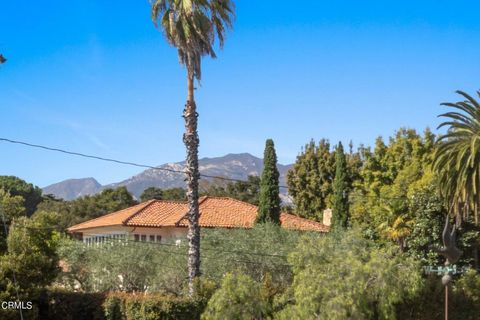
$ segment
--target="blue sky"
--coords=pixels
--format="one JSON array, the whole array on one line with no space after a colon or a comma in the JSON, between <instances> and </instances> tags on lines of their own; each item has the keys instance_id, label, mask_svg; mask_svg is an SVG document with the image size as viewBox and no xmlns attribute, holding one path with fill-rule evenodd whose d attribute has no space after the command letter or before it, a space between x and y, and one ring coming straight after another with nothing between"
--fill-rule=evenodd
<instances>
[{"instance_id":1,"label":"blue sky","mask_svg":"<svg viewBox=\"0 0 480 320\"><path fill-rule=\"evenodd\" d=\"M229 153L249 152L261 157L266 138L274 138L280 163L292 163L304 143L312 139L328 138L333 144L339 141L371 144L378 135L389 136L399 127L406 126L422 130L428 126L434 129L439 121L436 117L441 111L440 102L458 100L454 92L458 88L472 93L477 90L480 65L480 25L478 21L479 4L472 1L305 1L301 2L237 0L237 17L234 31L229 34L226 45L216 60L204 59L202 85L196 93L200 116L200 156L219 156ZM0 11L0 50L9 60L0 70L0 137L23 140L82 152L154 165L183 160L185 152L182 142L183 122L181 115L186 93L185 70L179 65L175 49L169 47L150 21L148 1L75 0L69 1L25 2L5 0ZM69 178L95 177L102 183L116 182L139 172L138 168L110 164L0 143L0 174L16 175L41 186Z\"/></svg>"}]
</instances>

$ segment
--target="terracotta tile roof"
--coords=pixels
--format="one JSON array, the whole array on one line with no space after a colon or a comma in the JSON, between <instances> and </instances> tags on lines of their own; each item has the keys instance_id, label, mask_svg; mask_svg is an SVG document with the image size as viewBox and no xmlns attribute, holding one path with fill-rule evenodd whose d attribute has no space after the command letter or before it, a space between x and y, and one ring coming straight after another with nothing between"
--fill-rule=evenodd
<instances>
[{"instance_id":1,"label":"terracotta tile roof","mask_svg":"<svg viewBox=\"0 0 480 320\"><path fill-rule=\"evenodd\" d=\"M201 198L199 224L202 227L245 228L249 228L253 227L257 212L257 207L253 205L237 200L231 198L209 197ZM179 223L179 226L187 226L187 219L183 218Z\"/></svg>"},{"instance_id":2,"label":"terracotta tile roof","mask_svg":"<svg viewBox=\"0 0 480 320\"><path fill-rule=\"evenodd\" d=\"M175 226L185 215L188 210L188 204L185 202L155 200L149 205L144 207L136 214L126 220L126 225L131 226L147 226L151 227L162 226Z\"/></svg>"},{"instance_id":3,"label":"terracotta tile roof","mask_svg":"<svg viewBox=\"0 0 480 320\"><path fill-rule=\"evenodd\" d=\"M166 227L170 226L187 227L188 223L186 217L188 210L188 204L185 202L181 202L158 200L152 200L147 202L73 226L68 229L69 232L80 232L85 229L99 227L119 225L130 226L159 227ZM199 223L201 227L208 228L249 228L253 227L257 212L257 207L253 205L237 200L231 198L211 197L204 197L200 199L200 214ZM302 218L286 213L282 213L280 218L282 227L289 229L308 231L327 232L329 228L321 223Z\"/></svg>"},{"instance_id":4,"label":"terracotta tile roof","mask_svg":"<svg viewBox=\"0 0 480 320\"><path fill-rule=\"evenodd\" d=\"M67 229L70 232L74 232L74 231L99 227L123 225L125 221L155 201L156 200L151 200L146 202L109 214L93 219L84 222L73 226Z\"/></svg>"}]
</instances>

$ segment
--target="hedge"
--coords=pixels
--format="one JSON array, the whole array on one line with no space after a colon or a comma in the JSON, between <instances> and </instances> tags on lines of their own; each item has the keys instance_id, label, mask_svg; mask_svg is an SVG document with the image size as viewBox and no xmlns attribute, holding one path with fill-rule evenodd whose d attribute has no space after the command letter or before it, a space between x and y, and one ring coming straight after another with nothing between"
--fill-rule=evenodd
<instances>
[{"instance_id":1,"label":"hedge","mask_svg":"<svg viewBox=\"0 0 480 320\"><path fill-rule=\"evenodd\" d=\"M397 319L406 320L442 320L445 318L444 313L445 290L438 277L433 276L426 279L425 285L416 297L414 297L397 306ZM480 288L477 283L464 285L464 282L456 280L449 289L449 319L454 320L476 320L480 319ZM468 289L473 290L473 294L469 294Z\"/></svg>"},{"instance_id":2,"label":"hedge","mask_svg":"<svg viewBox=\"0 0 480 320\"><path fill-rule=\"evenodd\" d=\"M156 294L135 294L113 293L107 296L103 305L104 307L106 320L130 320L143 319L141 320L177 319L181 320L200 319L200 316L204 309L206 304L206 300L192 299L185 297L181 297Z\"/></svg>"},{"instance_id":3,"label":"hedge","mask_svg":"<svg viewBox=\"0 0 480 320\"><path fill-rule=\"evenodd\" d=\"M42 291L38 298L32 299L33 305L33 310L24 310L24 319L35 320L39 319L58 320L158 320L181 319L190 320L199 319L207 303L207 299L203 298L193 299L170 295L133 293L113 293L107 294L74 292L62 290ZM4 310L0 309L0 320L19 320L19 310Z\"/></svg>"}]
</instances>

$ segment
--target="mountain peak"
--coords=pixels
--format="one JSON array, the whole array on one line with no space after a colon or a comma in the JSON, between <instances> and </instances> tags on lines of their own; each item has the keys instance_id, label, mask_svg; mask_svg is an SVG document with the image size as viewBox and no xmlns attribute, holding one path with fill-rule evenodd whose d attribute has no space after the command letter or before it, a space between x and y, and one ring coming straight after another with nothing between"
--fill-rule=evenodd
<instances>
[{"instance_id":1,"label":"mountain peak","mask_svg":"<svg viewBox=\"0 0 480 320\"><path fill-rule=\"evenodd\" d=\"M148 169L134 176L120 182L102 186L93 178L77 179L70 179L43 188L44 192L53 194L57 197L69 200L86 195L94 194L106 188L116 188L122 186L126 186L128 190L138 198L145 189L149 187L169 188L180 187L185 188L184 174L180 173L163 170ZM206 157L199 160L199 169L201 174L243 180L247 180L249 175L260 175L263 169L263 160L254 156L249 153L230 153L224 156L211 158ZM164 164L158 167L173 169L181 172L186 164L182 162ZM280 176L280 184L285 184L286 174L290 166L278 165Z\"/></svg>"},{"instance_id":2,"label":"mountain peak","mask_svg":"<svg viewBox=\"0 0 480 320\"><path fill-rule=\"evenodd\" d=\"M55 197L60 198L67 200L75 199L75 198L83 196L97 193L101 190L102 186L97 180L92 177L87 178L68 179L58 183L52 184L42 189L45 194L53 194Z\"/></svg>"}]
</instances>

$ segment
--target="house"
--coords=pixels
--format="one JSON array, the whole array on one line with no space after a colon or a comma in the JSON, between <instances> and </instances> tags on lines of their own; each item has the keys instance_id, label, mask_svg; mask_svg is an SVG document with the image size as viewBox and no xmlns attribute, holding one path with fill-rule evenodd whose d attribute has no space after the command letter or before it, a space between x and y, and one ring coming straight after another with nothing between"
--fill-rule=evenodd
<instances>
[{"instance_id":1,"label":"house","mask_svg":"<svg viewBox=\"0 0 480 320\"><path fill-rule=\"evenodd\" d=\"M126 238L146 242L159 242L186 239L188 223L186 216L188 209L188 202L161 200L151 200L146 202L78 224L68 228L68 232L87 243L95 243L107 241L107 239L115 239ZM243 228L248 229L253 227L257 213L257 206L231 198L211 197L200 197L199 204L200 213L199 222L201 228ZM319 232L328 232L329 225L302 218L286 213L281 213L280 219L282 227L295 230Z\"/></svg>"}]
</instances>

